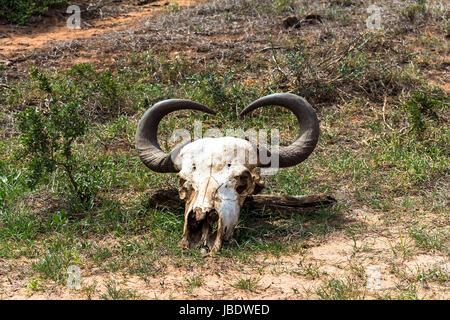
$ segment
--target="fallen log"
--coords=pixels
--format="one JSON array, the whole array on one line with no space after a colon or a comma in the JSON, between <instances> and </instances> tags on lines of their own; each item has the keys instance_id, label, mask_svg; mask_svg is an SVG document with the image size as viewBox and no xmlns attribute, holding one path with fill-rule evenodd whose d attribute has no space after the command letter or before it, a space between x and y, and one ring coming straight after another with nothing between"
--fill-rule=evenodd
<instances>
[{"instance_id":1,"label":"fallen log","mask_svg":"<svg viewBox=\"0 0 450 320\"><path fill-rule=\"evenodd\" d=\"M250 210L253 212L275 211L301 213L307 213L321 208L331 206L337 202L333 197L323 194L317 194L301 196L281 196L269 194L258 194L247 197L243 205L243 210ZM179 198L178 192L176 189L161 189L148 191L149 202L148 200L149 207L156 208L184 208L184 201Z\"/></svg>"}]
</instances>

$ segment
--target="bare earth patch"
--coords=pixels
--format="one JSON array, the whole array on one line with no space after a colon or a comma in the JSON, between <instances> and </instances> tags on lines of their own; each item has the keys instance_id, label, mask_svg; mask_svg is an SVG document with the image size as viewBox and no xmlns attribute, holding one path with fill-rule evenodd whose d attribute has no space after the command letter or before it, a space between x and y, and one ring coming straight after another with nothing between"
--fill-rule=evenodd
<instances>
[{"instance_id":1,"label":"bare earth patch","mask_svg":"<svg viewBox=\"0 0 450 320\"><path fill-rule=\"evenodd\" d=\"M30 261L26 259L1 261L0 269L4 270L0 275L0 296L4 299L103 299L107 298L108 287L132 293L135 299L314 299L321 298L318 294L319 289L332 280L354 283L358 294L355 298L375 299L385 297L388 293L392 295L405 289L400 286L402 277L410 277L414 281L419 272L426 272L437 268L443 272L448 273L450 266L447 256L437 253L402 256L397 250L400 241L398 235L380 236L384 227L375 227L371 234L357 240L351 238L340 232L329 235L318 244L311 243L297 253L279 256L255 254L247 261L215 257L207 257L203 265L179 265L168 259L163 258L164 270L160 275L152 277L141 277L120 272L107 272L86 262L81 262L81 290L70 289L65 285L52 284L38 277L28 278ZM433 299L449 299L448 281L440 283L425 281L414 290L418 298ZM250 288L240 288L238 283L243 280L253 281L255 285ZM110 248L114 246L114 240L105 238L98 242ZM197 287L190 284L191 279L201 279L200 283ZM410 250L416 249L408 237L406 245ZM30 282L37 279L37 288L30 290ZM364 219L358 222L370 224Z\"/></svg>"},{"instance_id":2,"label":"bare earth patch","mask_svg":"<svg viewBox=\"0 0 450 320\"><path fill-rule=\"evenodd\" d=\"M100 36L106 33L111 33L134 29L140 25L145 23L145 19L149 19L156 14L169 8L171 4L177 4L180 8L192 6L204 2L204 0L182 0L180 1L151 1L149 4L139 5L128 4L124 9L125 13L120 13L103 18L83 20L83 14L81 15L82 21L82 25L81 29L69 29L66 24L67 17L61 15L47 17L42 23L28 27L19 27L0 25L0 59L9 63L18 59L23 61L23 57L29 56L29 54L45 47L49 47L59 42L72 42L73 40L86 39ZM97 56L84 55L75 59L72 63L81 63L98 62ZM80 55L79 51L76 55Z\"/></svg>"}]
</instances>

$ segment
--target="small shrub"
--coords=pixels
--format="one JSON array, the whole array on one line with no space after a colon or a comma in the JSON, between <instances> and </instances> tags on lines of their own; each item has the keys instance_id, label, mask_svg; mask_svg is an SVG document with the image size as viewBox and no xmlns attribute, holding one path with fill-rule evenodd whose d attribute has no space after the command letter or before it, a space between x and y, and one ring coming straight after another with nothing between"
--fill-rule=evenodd
<instances>
[{"instance_id":1,"label":"small shrub","mask_svg":"<svg viewBox=\"0 0 450 320\"><path fill-rule=\"evenodd\" d=\"M53 172L58 165L64 168L71 178L73 164L72 145L74 141L85 133L87 125L85 120L80 115L80 107L78 103L74 102L70 104L62 105L54 102L50 102L46 111L39 108L29 107L17 115L19 122L19 129L21 132L21 140L25 148L25 155L32 156L28 164L32 174L31 186L35 186L40 180L44 172Z\"/></svg>"},{"instance_id":2,"label":"small shrub","mask_svg":"<svg viewBox=\"0 0 450 320\"><path fill-rule=\"evenodd\" d=\"M83 102L83 114L87 117L97 120L105 121L118 116L126 111L126 105L128 104L123 97L129 95L124 92L124 84L120 84L115 75L110 71L106 70L100 71L96 71L92 65L88 64L79 64L73 66L62 79L54 79L56 94L64 101L70 101L77 99Z\"/></svg>"},{"instance_id":3,"label":"small shrub","mask_svg":"<svg viewBox=\"0 0 450 320\"><path fill-rule=\"evenodd\" d=\"M410 237L414 239L417 245L423 248L428 249L441 249L444 245L446 237L445 234L438 232L433 233L428 231L425 227L418 228L414 227L409 230Z\"/></svg>"},{"instance_id":4,"label":"small shrub","mask_svg":"<svg viewBox=\"0 0 450 320\"><path fill-rule=\"evenodd\" d=\"M427 11L425 1L418 1L415 4L407 6L403 9L401 11L402 16L406 18L410 23L414 22L419 15L426 15Z\"/></svg>"},{"instance_id":5,"label":"small shrub","mask_svg":"<svg viewBox=\"0 0 450 320\"><path fill-rule=\"evenodd\" d=\"M273 5L274 11L278 13L287 12L294 12L294 4L295 4L293 0L276 0L278 1L274 1Z\"/></svg>"},{"instance_id":6,"label":"small shrub","mask_svg":"<svg viewBox=\"0 0 450 320\"><path fill-rule=\"evenodd\" d=\"M61 196L65 197L72 212L76 212L80 211L89 210L94 207L94 201L99 191L104 187L106 180L106 174L104 171L107 165L106 163L101 161L97 163L93 163L88 161L82 161L78 156L73 158L73 163L77 163L77 165L72 167L73 172L71 177L68 173L67 176L69 179L68 183L61 184L60 191Z\"/></svg>"},{"instance_id":7,"label":"small shrub","mask_svg":"<svg viewBox=\"0 0 450 320\"><path fill-rule=\"evenodd\" d=\"M72 149L73 144L77 139L85 134L87 127L87 123L81 115L79 102L74 102L67 104L61 104L54 101L50 101L45 108L28 107L23 111L17 114L18 122L18 126L21 133L21 141L24 147L23 153L20 156L26 161L29 175L29 183L30 187L34 187L45 179L46 175L53 172L59 167L66 173L71 185L71 187L80 203L86 204L91 201L93 194L84 188L84 183L80 181L79 175L81 171L78 172L79 164L73 154Z\"/></svg>"},{"instance_id":8,"label":"small shrub","mask_svg":"<svg viewBox=\"0 0 450 320\"><path fill-rule=\"evenodd\" d=\"M167 11L172 12L176 12L180 10L180 8L179 4L175 2L176 3L170 3L166 8Z\"/></svg>"},{"instance_id":9,"label":"small shrub","mask_svg":"<svg viewBox=\"0 0 450 320\"><path fill-rule=\"evenodd\" d=\"M436 98L432 97L421 91L417 91L413 93L413 94L411 99L406 102L405 110L407 110L410 122L411 127L414 132L421 134L426 130L426 123L424 117L428 117L433 120L439 120L438 114L435 112L439 108L444 107L444 102L440 97Z\"/></svg>"},{"instance_id":10,"label":"small shrub","mask_svg":"<svg viewBox=\"0 0 450 320\"><path fill-rule=\"evenodd\" d=\"M3 18L10 22L15 23L22 25L26 24L33 15L39 14L43 14L48 11L49 8L58 6L59 5L67 4L67 0L2 0L2 6L0 9L0 18Z\"/></svg>"},{"instance_id":11,"label":"small shrub","mask_svg":"<svg viewBox=\"0 0 450 320\"><path fill-rule=\"evenodd\" d=\"M28 183L29 187L34 188L39 184L48 182L51 173L58 177L56 185L56 189L67 201L72 211L88 210L93 208L96 195L106 183L106 177L110 172L105 172L109 160L88 161L80 154L82 150L77 150L78 143L87 133L89 124L96 120L110 119L119 114L124 103L120 97L123 96L121 87L111 72L102 71L96 72L90 64L76 65L63 76L58 75L50 76L35 67L31 68L31 78L36 88L41 91L41 96L44 101L38 106L31 106L16 114L23 149L18 156L26 163ZM65 173L60 177L61 172Z\"/></svg>"}]
</instances>

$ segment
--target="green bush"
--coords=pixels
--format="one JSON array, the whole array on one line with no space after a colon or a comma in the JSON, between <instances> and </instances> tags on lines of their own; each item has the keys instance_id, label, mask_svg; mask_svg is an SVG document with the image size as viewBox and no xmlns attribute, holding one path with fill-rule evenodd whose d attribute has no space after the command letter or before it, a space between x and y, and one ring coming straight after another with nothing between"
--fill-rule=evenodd
<instances>
[{"instance_id":1,"label":"green bush","mask_svg":"<svg viewBox=\"0 0 450 320\"><path fill-rule=\"evenodd\" d=\"M31 68L32 91L37 90L42 100L39 105L30 106L16 114L21 143L23 147L18 156L26 165L26 180L30 188L34 188L38 185L48 183L51 178L56 179L55 191L67 201L68 206L73 213L92 209L98 192L114 180L110 173L113 166L110 159L104 158L94 161L86 159L83 150L79 148L88 131L89 125L98 120L111 120L123 112L125 102L121 98L123 89L110 71L96 72L91 65L84 64L75 66L64 75L49 75L35 67Z\"/></svg>"},{"instance_id":2,"label":"green bush","mask_svg":"<svg viewBox=\"0 0 450 320\"><path fill-rule=\"evenodd\" d=\"M19 24L23 25L27 23L31 17L36 14L42 14L48 11L49 8L64 4L67 4L67 0L1 0L2 4L0 8L0 18L3 18L10 22Z\"/></svg>"},{"instance_id":3,"label":"green bush","mask_svg":"<svg viewBox=\"0 0 450 320\"><path fill-rule=\"evenodd\" d=\"M413 94L411 99L406 102L405 109L408 111L410 124L413 131L419 134L423 133L426 128L425 116L435 121L439 120L438 114L435 112L439 109L445 108L446 104L445 97L433 97L424 92L420 91L415 91Z\"/></svg>"},{"instance_id":4,"label":"green bush","mask_svg":"<svg viewBox=\"0 0 450 320\"><path fill-rule=\"evenodd\" d=\"M59 188L60 193L67 201L69 208L72 212L77 212L92 209L95 205L94 201L99 191L107 187L111 180L109 176L113 166L107 160L87 161L78 156L74 156L73 161L77 166L73 165L74 171L72 175L73 181L69 180L70 183L63 183Z\"/></svg>"},{"instance_id":5,"label":"green bush","mask_svg":"<svg viewBox=\"0 0 450 320\"><path fill-rule=\"evenodd\" d=\"M84 135L87 127L87 123L80 114L80 105L76 102L61 105L60 103L52 101L44 108L29 107L17 115L19 122L19 129L21 132L21 141L25 148L23 158L26 159L30 175L30 186L33 187L43 180L47 174L55 171L58 167L62 168L67 175L73 190L81 204L91 202L92 194L84 192L85 191L75 177L75 173L79 165L76 160L72 152L72 144L78 138Z\"/></svg>"},{"instance_id":6,"label":"green bush","mask_svg":"<svg viewBox=\"0 0 450 320\"><path fill-rule=\"evenodd\" d=\"M81 205L90 206L93 198L96 194L92 188L85 188L86 182L90 179L87 175L80 177L84 173L80 168L80 162L73 153L73 143L86 133L88 123L84 118L81 104L76 100L65 103L58 100L58 95L53 90L47 76L37 69L32 69L31 74L33 79L37 81L40 89L48 94L46 103L38 107L29 107L16 115L18 119L18 127L21 133L20 138L25 150L21 156L27 163L30 186L34 187L43 180L49 174L60 168L65 172L71 186L70 190Z\"/></svg>"},{"instance_id":7,"label":"green bush","mask_svg":"<svg viewBox=\"0 0 450 320\"><path fill-rule=\"evenodd\" d=\"M421 14L426 16L427 10L425 2L426 1L417 1L417 3L407 6L402 10L401 9L401 14L406 18L407 18L410 23L414 22L417 17Z\"/></svg>"},{"instance_id":8,"label":"green bush","mask_svg":"<svg viewBox=\"0 0 450 320\"><path fill-rule=\"evenodd\" d=\"M48 84L41 78L36 71L34 77L40 84L41 89L46 91L47 85L61 101L68 102L76 100L83 101L83 115L88 118L95 120L105 121L120 115L133 112L128 105L129 101L126 101L127 92L129 89L126 84L120 83L112 72L107 70L100 71L96 71L92 65L88 64L78 64L73 66L64 76L53 77Z\"/></svg>"}]
</instances>

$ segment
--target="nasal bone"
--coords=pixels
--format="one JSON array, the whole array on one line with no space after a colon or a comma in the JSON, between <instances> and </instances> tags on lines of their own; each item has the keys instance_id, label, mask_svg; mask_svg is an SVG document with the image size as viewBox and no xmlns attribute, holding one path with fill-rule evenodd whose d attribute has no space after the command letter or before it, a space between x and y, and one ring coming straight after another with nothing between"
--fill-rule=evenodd
<instances>
[{"instance_id":1,"label":"nasal bone","mask_svg":"<svg viewBox=\"0 0 450 320\"><path fill-rule=\"evenodd\" d=\"M204 215L213 210L214 210L214 196L217 190L217 183L214 178L208 177L204 182L202 186L199 190L198 194L192 206L194 211L196 215Z\"/></svg>"}]
</instances>

